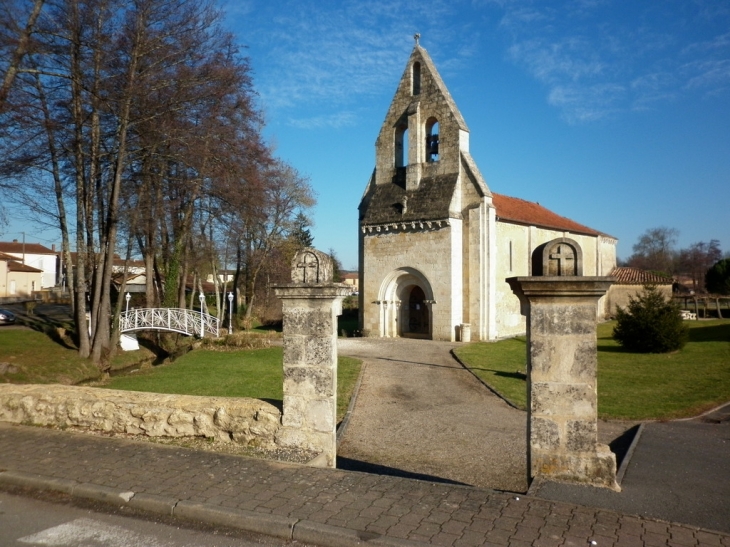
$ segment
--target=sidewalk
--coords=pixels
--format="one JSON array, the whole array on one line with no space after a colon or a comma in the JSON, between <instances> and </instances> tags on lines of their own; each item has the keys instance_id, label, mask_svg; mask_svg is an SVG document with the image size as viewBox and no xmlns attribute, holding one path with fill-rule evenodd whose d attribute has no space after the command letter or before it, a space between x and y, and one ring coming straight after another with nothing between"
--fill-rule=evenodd
<instances>
[{"instance_id":1,"label":"sidewalk","mask_svg":"<svg viewBox=\"0 0 730 547\"><path fill-rule=\"evenodd\" d=\"M701 545L730 547L730 535L588 507L462 486L336 470L319 469L289 464L178 448L139 441L131 441L0 423L0 487L16 486L63 491L76 497L89 498L159 514L223 525L324 546L370 545L389 546L443 545L464 546L497 545L524 546L690 546Z\"/></svg>"}]
</instances>

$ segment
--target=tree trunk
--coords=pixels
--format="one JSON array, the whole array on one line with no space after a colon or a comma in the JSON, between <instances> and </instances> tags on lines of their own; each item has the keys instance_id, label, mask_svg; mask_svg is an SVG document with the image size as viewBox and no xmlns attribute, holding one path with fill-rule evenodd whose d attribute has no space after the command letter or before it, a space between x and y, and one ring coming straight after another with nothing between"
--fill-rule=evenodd
<instances>
[{"instance_id":1,"label":"tree trunk","mask_svg":"<svg viewBox=\"0 0 730 547\"><path fill-rule=\"evenodd\" d=\"M37 20L44 4L44 0L35 0L27 21L25 28L19 37L17 46L11 57L9 64L0 89L0 113L4 110L7 97L17 74L24 56L27 54L30 37L33 32Z\"/></svg>"}]
</instances>

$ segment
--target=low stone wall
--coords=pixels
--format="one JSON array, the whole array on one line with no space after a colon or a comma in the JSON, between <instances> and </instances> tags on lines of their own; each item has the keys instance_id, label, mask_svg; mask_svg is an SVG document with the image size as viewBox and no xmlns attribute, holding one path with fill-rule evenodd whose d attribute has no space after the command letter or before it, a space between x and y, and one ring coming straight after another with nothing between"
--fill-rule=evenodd
<instances>
[{"instance_id":1,"label":"low stone wall","mask_svg":"<svg viewBox=\"0 0 730 547\"><path fill-rule=\"evenodd\" d=\"M53 385L26 385L0 384L0 421L44 426L79 427L97 431L143 435L153 437L176 437L197 436L267 448L275 448L275 438L282 422L279 409L268 403L255 399L187 396L112 390L88 387Z\"/></svg>"}]
</instances>

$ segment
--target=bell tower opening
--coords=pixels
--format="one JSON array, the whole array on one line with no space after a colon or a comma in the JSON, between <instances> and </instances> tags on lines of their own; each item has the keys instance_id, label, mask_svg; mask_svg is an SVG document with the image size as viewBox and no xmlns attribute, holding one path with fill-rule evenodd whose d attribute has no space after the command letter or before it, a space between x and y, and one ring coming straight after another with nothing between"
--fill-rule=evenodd
<instances>
[{"instance_id":1,"label":"bell tower opening","mask_svg":"<svg viewBox=\"0 0 730 547\"><path fill-rule=\"evenodd\" d=\"M439 124L437 119L431 116L426 123L426 152L425 157L428 162L436 162L440 160L439 151Z\"/></svg>"},{"instance_id":2,"label":"bell tower opening","mask_svg":"<svg viewBox=\"0 0 730 547\"><path fill-rule=\"evenodd\" d=\"M395 134L395 148L394 152L395 166L396 168L405 167L408 165L408 127L406 124L402 124L397 127Z\"/></svg>"},{"instance_id":3,"label":"bell tower opening","mask_svg":"<svg viewBox=\"0 0 730 547\"><path fill-rule=\"evenodd\" d=\"M421 67L420 62L414 62L412 66L412 95L419 95L421 90Z\"/></svg>"}]
</instances>

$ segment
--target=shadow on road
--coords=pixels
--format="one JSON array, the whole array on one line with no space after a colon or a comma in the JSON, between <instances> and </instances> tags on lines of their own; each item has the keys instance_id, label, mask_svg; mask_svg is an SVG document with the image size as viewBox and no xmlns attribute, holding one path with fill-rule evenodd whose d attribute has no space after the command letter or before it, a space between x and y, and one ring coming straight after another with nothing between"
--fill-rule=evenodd
<instances>
[{"instance_id":1,"label":"shadow on road","mask_svg":"<svg viewBox=\"0 0 730 547\"><path fill-rule=\"evenodd\" d=\"M338 456L337 459L337 468L348 471L355 471L373 474L390 476L439 483L469 486L465 483L451 480L431 475L411 472L390 467L366 462Z\"/></svg>"}]
</instances>

